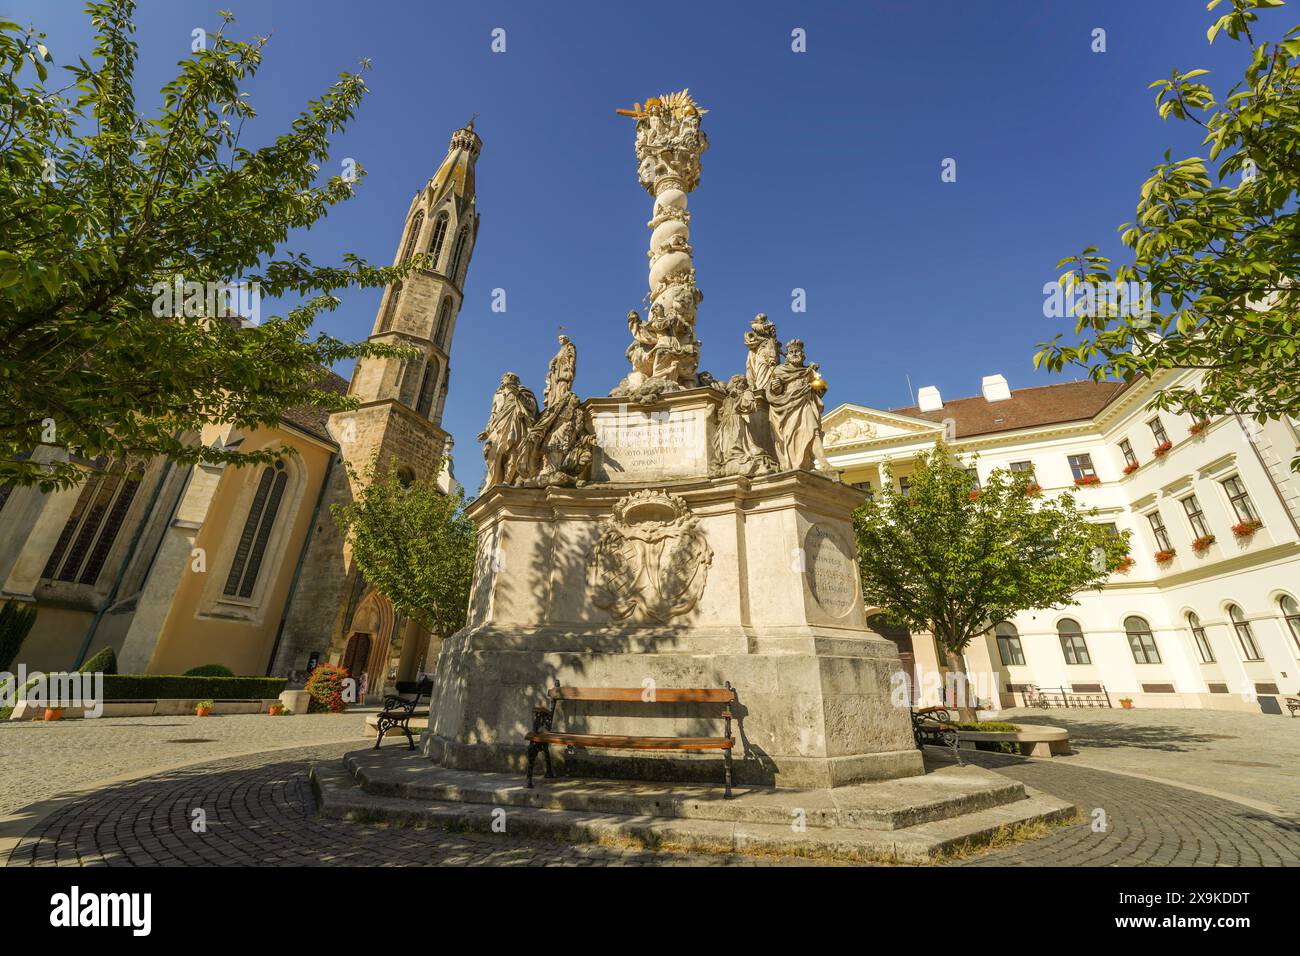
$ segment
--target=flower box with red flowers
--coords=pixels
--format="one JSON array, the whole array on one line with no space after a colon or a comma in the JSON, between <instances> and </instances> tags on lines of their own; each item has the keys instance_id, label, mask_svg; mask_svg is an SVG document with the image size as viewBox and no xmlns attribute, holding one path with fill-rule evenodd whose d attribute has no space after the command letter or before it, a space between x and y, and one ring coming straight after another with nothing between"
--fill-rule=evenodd
<instances>
[{"instance_id":1,"label":"flower box with red flowers","mask_svg":"<svg viewBox=\"0 0 1300 956\"><path fill-rule=\"evenodd\" d=\"M1154 557L1157 564L1167 564L1172 561L1176 554L1174 549L1160 550L1155 553Z\"/></svg>"},{"instance_id":2,"label":"flower box with red flowers","mask_svg":"<svg viewBox=\"0 0 1300 956\"><path fill-rule=\"evenodd\" d=\"M1235 537L1240 538L1249 538L1262 528L1262 522L1258 520L1242 521L1232 527L1232 531Z\"/></svg>"},{"instance_id":3,"label":"flower box with red flowers","mask_svg":"<svg viewBox=\"0 0 1300 956\"><path fill-rule=\"evenodd\" d=\"M1026 496L1034 497L1040 495L1042 491L1042 486L1037 483L1031 483L1025 486L1025 492Z\"/></svg>"},{"instance_id":4,"label":"flower box with red flowers","mask_svg":"<svg viewBox=\"0 0 1300 956\"><path fill-rule=\"evenodd\" d=\"M1074 484L1081 487L1084 486L1096 485L1101 483L1099 476L1094 474L1084 476L1074 479Z\"/></svg>"},{"instance_id":5,"label":"flower box with red flowers","mask_svg":"<svg viewBox=\"0 0 1300 956\"><path fill-rule=\"evenodd\" d=\"M1156 457L1162 457L1170 451L1172 447L1172 441L1164 441L1153 449L1153 455Z\"/></svg>"},{"instance_id":6,"label":"flower box with red flowers","mask_svg":"<svg viewBox=\"0 0 1300 956\"><path fill-rule=\"evenodd\" d=\"M1208 419L1204 419L1193 422L1189 427L1189 433L1194 436L1202 434L1210 425L1210 421Z\"/></svg>"},{"instance_id":7,"label":"flower box with red flowers","mask_svg":"<svg viewBox=\"0 0 1300 956\"><path fill-rule=\"evenodd\" d=\"M971 490L968 494L968 498L971 500L977 500L981 494L980 490Z\"/></svg>"},{"instance_id":8,"label":"flower box with red flowers","mask_svg":"<svg viewBox=\"0 0 1300 956\"><path fill-rule=\"evenodd\" d=\"M1115 573L1126 574L1132 569L1136 562L1134 558L1130 556L1125 556L1114 569Z\"/></svg>"},{"instance_id":9,"label":"flower box with red flowers","mask_svg":"<svg viewBox=\"0 0 1300 956\"><path fill-rule=\"evenodd\" d=\"M1199 554L1203 553L1209 549L1215 542L1216 539L1214 534L1209 534L1197 538L1193 540L1191 545L1194 551Z\"/></svg>"},{"instance_id":10,"label":"flower box with red flowers","mask_svg":"<svg viewBox=\"0 0 1300 956\"><path fill-rule=\"evenodd\" d=\"M1126 465L1123 470L1123 475L1130 475L1140 468L1140 462L1133 462Z\"/></svg>"}]
</instances>

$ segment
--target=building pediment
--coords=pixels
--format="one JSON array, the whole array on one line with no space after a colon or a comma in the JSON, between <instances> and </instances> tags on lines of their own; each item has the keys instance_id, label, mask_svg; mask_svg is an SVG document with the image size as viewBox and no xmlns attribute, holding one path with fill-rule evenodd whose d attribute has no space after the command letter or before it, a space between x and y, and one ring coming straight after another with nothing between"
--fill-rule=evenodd
<instances>
[{"instance_id":1,"label":"building pediment","mask_svg":"<svg viewBox=\"0 0 1300 956\"><path fill-rule=\"evenodd\" d=\"M941 433L944 427L940 424L856 405L844 404L823 416L824 444L828 447L907 437L923 436Z\"/></svg>"}]
</instances>

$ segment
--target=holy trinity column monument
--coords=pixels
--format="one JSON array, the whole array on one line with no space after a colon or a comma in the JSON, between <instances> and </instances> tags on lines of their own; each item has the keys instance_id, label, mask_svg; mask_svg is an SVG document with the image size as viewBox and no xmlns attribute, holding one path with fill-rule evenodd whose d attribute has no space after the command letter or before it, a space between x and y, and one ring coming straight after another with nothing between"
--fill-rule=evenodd
<instances>
[{"instance_id":1,"label":"holy trinity column monument","mask_svg":"<svg viewBox=\"0 0 1300 956\"><path fill-rule=\"evenodd\" d=\"M744 371L720 379L701 371L696 312L701 302L692 257L686 196L700 184L704 111L684 89L619 112L634 119L638 179L653 198L646 311L627 313L629 371L608 396L581 398L573 390L579 347L565 336L546 372L542 405L514 371L503 375L482 435L488 480L467 511L479 530L468 623L441 644L424 753L452 768L523 772L534 711L554 682L576 687L734 687L738 693L739 783L815 788L920 774L924 766L913 742L896 646L866 628L850 517L862 494L839 483L822 454L820 416L826 383L797 338L781 344L774 324L764 315L733 325L749 352ZM560 773L677 780L716 779L716 756L575 749L561 755ZM630 720L616 705L574 702L565 729L581 733L690 735L705 714L674 706L655 718Z\"/></svg>"}]
</instances>

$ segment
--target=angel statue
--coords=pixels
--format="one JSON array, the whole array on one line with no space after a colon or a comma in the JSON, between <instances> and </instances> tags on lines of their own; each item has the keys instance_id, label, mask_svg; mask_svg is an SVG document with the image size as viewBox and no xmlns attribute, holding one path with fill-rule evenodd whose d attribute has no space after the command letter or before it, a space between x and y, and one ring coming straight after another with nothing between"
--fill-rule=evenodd
<instances>
[{"instance_id":1,"label":"angel statue","mask_svg":"<svg viewBox=\"0 0 1300 956\"><path fill-rule=\"evenodd\" d=\"M800 339L791 339L786 346L786 362L774 368L767 390L770 417L778 459L782 470L812 469L815 461L817 469L838 480L838 474L826 458L822 441L821 415L823 404L819 392L818 364L805 365L804 345Z\"/></svg>"},{"instance_id":2,"label":"angel statue","mask_svg":"<svg viewBox=\"0 0 1300 956\"><path fill-rule=\"evenodd\" d=\"M521 466L520 453L522 444L538 414L537 398L531 390L521 385L518 375L511 371L502 376L501 382L493 397L489 420L483 432L478 435L478 440L483 443L483 453L487 468L484 490L498 483L517 484L522 476L532 470Z\"/></svg>"}]
</instances>

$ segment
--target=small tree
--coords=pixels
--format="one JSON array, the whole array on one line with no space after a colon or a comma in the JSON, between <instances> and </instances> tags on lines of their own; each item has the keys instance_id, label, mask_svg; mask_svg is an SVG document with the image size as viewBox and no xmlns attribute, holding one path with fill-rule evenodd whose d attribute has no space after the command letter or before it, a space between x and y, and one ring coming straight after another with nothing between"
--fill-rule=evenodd
<instances>
[{"instance_id":1,"label":"small tree","mask_svg":"<svg viewBox=\"0 0 1300 956\"><path fill-rule=\"evenodd\" d=\"M330 140L345 130L367 90L360 71L342 74L319 99L309 102L281 136L258 129L256 148L248 147L256 113L243 88L261 66L266 39L243 41L230 35L231 14L214 31L185 38L176 78L165 84L150 116L137 109L133 2L107 0L86 5L95 36L93 57L64 66L53 81L42 34L0 18L0 421L0 481L51 488L75 485L106 464L165 455L178 462L266 463L287 450L277 445L251 452L188 441L202 425L220 421L245 429L278 425L286 411L302 404L333 411L355 407L355 401L322 386L324 367L366 355L408 355L400 346L345 342L310 330L317 316L338 306L337 290L389 284L428 259L419 255L397 267L374 267L349 254L338 264L318 264L283 246L293 230L309 228L352 195L364 171L348 158L328 172ZM288 314L259 317L261 298L288 298ZM72 453L30 454L43 445Z\"/></svg>"},{"instance_id":2,"label":"small tree","mask_svg":"<svg viewBox=\"0 0 1300 956\"><path fill-rule=\"evenodd\" d=\"M1168 151L1142 186L1134 222L1120 227L1122 244L1132 253L1132 261L1116 267L1092 245L1057 264L1068 269L1058 280L1065 288L1078 287L1074 301L1077 341L1063 344L1060 335L1040 345L1034 363L1056 371L1071 363L1087 368L1094 378L1152 376L1164 371L1199 370L1199 382L1162 388L1151 404L1203 418L1237 412L1260 421L1300 415L1300 216L1300 152L1296 148L1296 130L1300 123L1300 27L1293 27L1274 43L1261 40L1256 9L1282 6L1281 0L1231 0L1230 7L1207 30L1210 42L1223 35L1248 46L1249 62L1243 79L1217 97L1201 79L1208 70L1174 71L1169 79L1157 81L1156 109L1161 119L1193 124L1203 132L1208 154L1172 160ZM1138 290L1122 309L1100 290ZM1300 469L1300 455L1291 466Z\"/></svg>"},{"instance_id":3,"label":"small tree","mask_svg":"<svg viewBox=\"0 0 1300 956\"><path fill-rule=\"evenodd\" d=\"M891 483L854 513L864 600L880 608L888 620L915 631L930 630L942 645L953 673L961 673L959 654L979 635L1022 610L1070 605L1079 590L1100 586L1128 554L1127 533L1118 536L1087 520L1068 491L1055 498L1035 495L1028 479L995 469L977 491L969 474L942 441L927 454L918 456L905 494Z\"/></svg>"},{"instance_id":4,"label":"small tree","mask_svg":"<svg viewBox=\"0 0 1300 956\"><path fill-rule=\"evenodd\" d=\"M7 600L0 608L0 671L7 671L17 656L24 641L34 624L37 616L37 609L35 605L26 605Z\"/></svg>"},{"instance_id":5,"label":"small tree","mask_svg":"<svg viewBox=\"0 0 1300 956\"><path fill-rule=\"evenodd\" d=\"M475 554L475 527L465 514L463 493L444 494L433 479L419 480L403 485L389 462L384 468L373 462L361 479L364 488L352 503L331 507L336 521L350 539L353 557L366 580L399 610L434 634L445 637L460 629L465 623Z\"/></svg>"}]
</instances>

